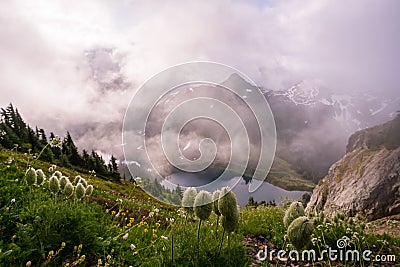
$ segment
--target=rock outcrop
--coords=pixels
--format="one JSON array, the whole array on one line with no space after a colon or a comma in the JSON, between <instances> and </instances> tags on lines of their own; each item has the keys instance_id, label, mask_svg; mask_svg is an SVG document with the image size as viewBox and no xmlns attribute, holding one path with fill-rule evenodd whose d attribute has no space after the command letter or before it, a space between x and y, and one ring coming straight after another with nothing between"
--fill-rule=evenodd
<instances>
[{"instance_id":1,"label":"rock outcrop","mask_svg":"<svg viewBox=\"0 0 400 267\"><path fill-rule=\"evenodd\" d=\"M306 211L310 212L317 211L322 211L326 214L342 213L348 216L353 216L359 213L363 214L370 220L378 219L383 217L400 213L400 115L395 119L382 125L370 128L357 132L350 137L347 147L347 153L343 158L331 166L327 175L314 190Z\"/></svg>"}]
</instances>

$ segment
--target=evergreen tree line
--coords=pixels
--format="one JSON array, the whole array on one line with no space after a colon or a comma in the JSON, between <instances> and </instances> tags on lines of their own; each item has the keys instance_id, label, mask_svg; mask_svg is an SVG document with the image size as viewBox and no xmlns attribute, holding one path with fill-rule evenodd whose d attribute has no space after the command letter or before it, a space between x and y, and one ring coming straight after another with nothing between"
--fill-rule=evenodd
<instances>
[{"instance_id":1,"label":"evergreen tree line","mask_svg":"<svg viewBox=\"0 0 400 267\"><path fill-rule=\"evenodd\" d=\"M170 189L166 188L156 179L152 180L152 181L144 178L143 183L145 191L151 193L151 195L161 200L176 204L176 205L180 205L181 204L181 200L183 196L183 191L179 184L177 186L175 189Z\"/></svg>"},{"instance_id":2,"label":"evergreen tree line","mask_svg":"<svg viewBox=\"0 0 400 267\"><path fill-rule=\"evenodd\" d=\"M120 175L118 169L117 159L112 156L109 164L106 164L102 156L97 153L93 150L90 153L84 149L80 154L69 132L66 135L61 141L59 146L45 146L52 140L57 137L51 132L48 140L44 129L32 128L25 123L17 109L11 104L5 108L1 108L0 131L0 145L9 149L16 149L19 151L34 154L38 154L43 150L40 159L59 166L72 167L81 170L95 171L98 176L105 178L110 177L114 180L120 180Z\"/></svg>"}]
</instances>

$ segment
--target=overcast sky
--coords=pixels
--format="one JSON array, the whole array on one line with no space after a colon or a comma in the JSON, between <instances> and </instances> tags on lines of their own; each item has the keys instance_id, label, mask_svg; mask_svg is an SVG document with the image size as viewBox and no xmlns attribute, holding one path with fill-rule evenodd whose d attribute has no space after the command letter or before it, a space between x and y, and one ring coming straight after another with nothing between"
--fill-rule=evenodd
<instances>
[{"instance_id":1,"label":"overcast sky","mask_svg":"<svg viewBox=\"0 0 400 267\"><path fill-rule=\"evenodd\" d=\"M193 60L210 60L233 66L246 74L261 86L273 89L285 89L302 80L316 79L332 90L342 92L361 90L377 90L383 94L399 96L400 44L400 0L360 0L346 1L304 0L264 1L227 0L215 1L108 1L104 0L66 1L47 1L14 0L0 2L0 106L4 106L11 102L17 106L28 123L63 135L69 129L75 136L79 146L106 150L111 153L120 153L120 129L125 109L136 88L152 75L172 65ZM124 85L121 90L103 85L117 77ZM93 58L94 49L99 49Z\"/></svg>"}]
</instances>

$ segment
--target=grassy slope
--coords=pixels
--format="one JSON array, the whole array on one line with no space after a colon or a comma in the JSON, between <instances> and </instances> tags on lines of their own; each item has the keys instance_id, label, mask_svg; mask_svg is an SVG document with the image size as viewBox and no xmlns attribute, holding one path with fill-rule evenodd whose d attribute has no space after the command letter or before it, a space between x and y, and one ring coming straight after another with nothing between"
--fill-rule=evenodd
<instances>
[{"instance_id":1,"label":"grassy slope","mask_svg":"<svg viewBox=\"0 0 400 267\"><path fill-rule=\"evenodd\" d=\"M275 156L274 161L272 165L269 173L265 181L286 190L292 191L293 190L308 191L312 191L315 185L312 181L307 180L294 170L289 163L279 157ZM235 164L232 164L232 172L241 173L240 171L235 171L241 169L240 166L236 166ZM255 171L247 169L243 176L251 177L251 173Z\"/></svg>"},{"instance_id":2,"label":"grassy slope","mask_svg":"<svg viewBox=\"0 0 400 267\"><path fill-rule=\"evenodd\" d=\"M63 266L67 263L71 266L96 266L100 260L103 264L107 263L111 266L170 266L172 260L171 239L174 235L174 262L176 266L196 266L198 261L201 266L230 266L232 261L244 266L251 261L245 255L244 248L241 244L242 234L232 235L229 250L225 241L219 253L219 247L222 230L218 226L218 235L215 234L216 215L211 216L210 222L203 222L200 249L201 253L197 258L197 220L190 218L186 221L176 207L164 204L146 194L140 187L128 182L117 183L108 181L66 168L56 167L62 174L72 179L79 174L95 187L93 195L80 201L67 198L59 194L55 197L50 194L48 185L40 187L30 187L25 183L24 173L28 164L27 155L0 148L0 266L25 266L26 262L31 261L33 266ZM38 161L33 164L34 168L43 170L48 177L50 164ZM46 263L52 250L56 255ZM65 249L61 245L62 241L66 243ZM80 252L78 245L83 245ZM163 236L169 238L164 241Z\"/></svg>"},{"instance_id":3,"label":"grassy slope","mask_svg":"<svg viewBox=\"0 0 400 267\"><path fill-rule=\"evenodd\" d=\"M230 250L225 239L220 254L218 249L222 231L221 225L216 229L216 217L213 213L210 220L202 224L200 251L197 255L197 229L198 221L194 219L185 220L176 207L168 206L150 197L138 187L127 182L117 183L104 180L66 168L57 168L65 175L72 177L79 174L96 187L93 196L82 201L51 196L47 188L31 188L25 185L23 175L27 165L27 156L22 154L0 148L0 266L21 266L30 260L34 264L43 265L51 250L57 252L62 241L66 241L66 247L48 262L49 266L60 266L78 261L85 255L82 263L75 266L94 266L101 260L103 264L107 262L112 266L161 266L170 265L172 260L171 239L174 235L174 262L176 266L230 266L234 263L238 266L247 266L255 260L255 253L266 244L270 248L285 248L287 244L284 237L286 233L282 220L285 207L261 206L257 208L241 209L239 228L231 237ZM321 228L315 227L314 235L318 240L334 245L338 237L348 235L347 230L356 231L363 240L356 244L361 248L376 247L376 252L393 253L400 245L400 240L386 235L379 236L364 233L362 223L323 220ZM39 161L33 167L41 168L47 173L50 164ZM83 248L81 252L73 247L80 244ZM10 204L13 197L17 200L14 204ZM161 235L166 236L168 240L160 239ZM136 246L135 250L130 249L132 244ZM330 222L334 226L327 226L326 222ZM155 212L155 216L150 216L150 212ZM389 242L389 247L381 241ZM174 223L167 219L174 218ZM13 163L8 164L9 157Z\"/></svg>"},{"instance_id":4,"label":"grassy slope","mask_svg":"<svg viewBox=\"0 0 400 267\"><path fill-rule=\"evenodd\" d=\"M312 182L303 178L303 177L291 168L290 164L282 159L275 157L275 159L269 174L268 175L266 181L274 185L290 191L291 190L312 191L315 186L316 185Z\"/></svg>"},{"instance_id":5,"label":"grassy slope","mask_svg":"<svg viewBox=\"0 0 400 267\"><path fill-rule=\"evenodd\" d=\"M149 198L149 195L139 187L135 186L131 183L124 181L118 183L92 176L88 173L80 172L71 168L57 167L57 170L61 171L65 176L72 177L79 175L86 179L91 184L98 189L97 193L113 200L121 198L125 198L128 200L133 200L139 205L147 204L147 206L156 205L168 209L173 208L153 198ZM0 147L0 162L6 162L10 158L12 158L17 167L23 170L30 164L31 164L35 161L31 158L28 164L28 155L12 151ZM53 165L39 160L35 162L33 167L37 169L42 169L46 171Z\"/></svg>"}]
</instances>

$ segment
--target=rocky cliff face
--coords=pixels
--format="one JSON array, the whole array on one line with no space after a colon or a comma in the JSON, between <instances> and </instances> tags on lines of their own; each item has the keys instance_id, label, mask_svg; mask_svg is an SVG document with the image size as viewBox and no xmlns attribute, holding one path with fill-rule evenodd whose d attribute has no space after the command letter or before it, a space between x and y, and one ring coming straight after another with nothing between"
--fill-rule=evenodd
<instances>
[{"instance_id":1,"label":"rocky cliff face","mask_svg":"<svg viewBox=\"0 0 400 267\"><path fill-rule=\"evenodd\" d=\"M386 216L400 213L400 115L397 118L385 124L357 132L350 137L347 147L347 153L343 158L331 166L327 175L314 190L312 197L307 207L307 211L322 211L327 214L333 214L337 212L343 213L349 216L353 216L359 213L365 214L369 220L377 219Z\"/></svg>"}]
</instances>

